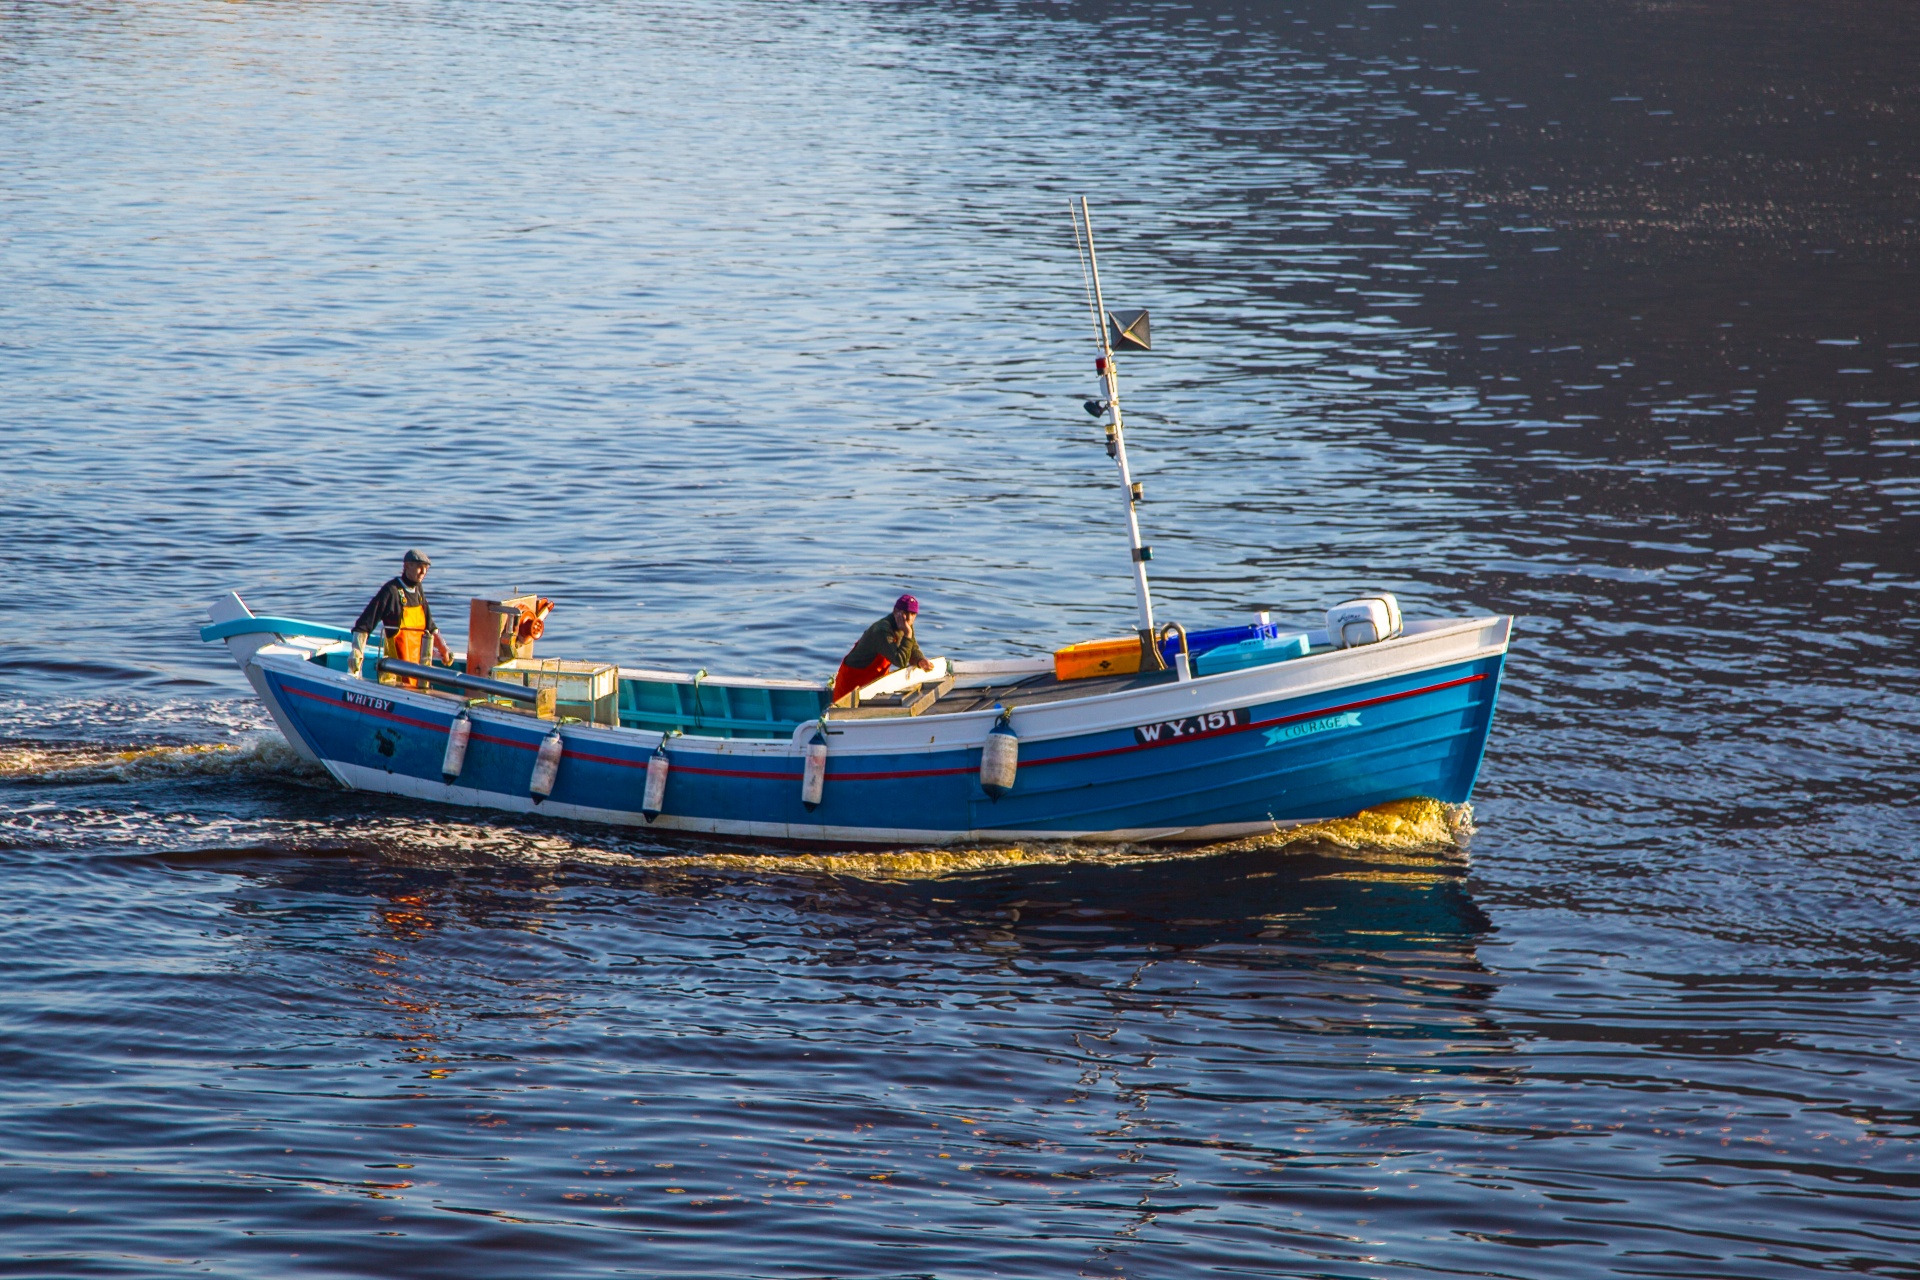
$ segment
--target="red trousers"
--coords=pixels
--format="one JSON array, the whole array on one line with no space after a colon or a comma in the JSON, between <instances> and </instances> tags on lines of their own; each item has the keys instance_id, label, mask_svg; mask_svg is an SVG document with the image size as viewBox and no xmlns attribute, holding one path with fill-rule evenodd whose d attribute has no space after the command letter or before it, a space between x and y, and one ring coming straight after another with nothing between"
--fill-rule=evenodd
<instances>
[{"instance_id":1,"label":"red trousers","mask_svg":"<svg viewBox=\"0 0 1920 1280\"><path fill-rule=\"evenodd\" d=\"M891 661L883 656L879 656L869 666L862 668L851 668L843 661L838 669L833 683L831 700L836 702L852 690L863 686L887 674L891 667Z\"/></svg>"}]
</instances>

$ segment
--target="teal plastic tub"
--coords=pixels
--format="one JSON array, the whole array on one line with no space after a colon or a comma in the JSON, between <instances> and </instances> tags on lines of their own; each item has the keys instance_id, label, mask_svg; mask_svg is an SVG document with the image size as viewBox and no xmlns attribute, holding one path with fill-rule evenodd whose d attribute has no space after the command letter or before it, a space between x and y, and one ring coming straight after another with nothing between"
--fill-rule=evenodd
<instances>
[{"instance_id":1,"label":"teal plastic tub","mask_svg":"<svg viewBox=\"0 0 1920 1280\"><path fill-rule=\"evenodd\" d=\"M1218 647L1196 656L1193 660L1194 675L1211 675L1254 667L1306 656L1310 646L1305 633L1270 638L1260 637Z\"/></svg>"}]
</instances>

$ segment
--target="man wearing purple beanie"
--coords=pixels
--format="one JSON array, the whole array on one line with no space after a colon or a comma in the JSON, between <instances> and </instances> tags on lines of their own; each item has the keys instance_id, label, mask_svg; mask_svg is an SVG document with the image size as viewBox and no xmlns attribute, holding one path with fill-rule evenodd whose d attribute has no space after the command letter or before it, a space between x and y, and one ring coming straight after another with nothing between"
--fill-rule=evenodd
<instances>
[{"instance_id":1,"label":"man wearing purple beanie","mask_svg":"<svg viewBox=\"0 0 1920 1280\"><path fill-rule=\"evenodd\" d=\"M903 594L896 601L890 614L871 624L843 659L833 681L832 700L836 702L853 690L911 663L924 671L933 668L921 650L913 633L920 604L912 594Z\"/></svg>"}]
</instances>

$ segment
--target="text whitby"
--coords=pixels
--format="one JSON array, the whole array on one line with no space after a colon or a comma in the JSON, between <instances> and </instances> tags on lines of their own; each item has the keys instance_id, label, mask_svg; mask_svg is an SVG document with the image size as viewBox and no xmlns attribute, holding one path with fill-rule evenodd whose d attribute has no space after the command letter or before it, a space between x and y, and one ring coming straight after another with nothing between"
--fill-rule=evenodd
<instances>
[{"instance_id":1,"label":"text whitby","mask_svg":"<svg viewBox=\"0 0 1920 1280\"><path fill-rule=\"evenodd\" d=\"M1164 745L1181 739L1219 731L1248 723L1249 715L1244 708L1205 713L1201 715L1136 727L1134 731L1137 742L1143 745Z\"/></svg>"}]
</instances>

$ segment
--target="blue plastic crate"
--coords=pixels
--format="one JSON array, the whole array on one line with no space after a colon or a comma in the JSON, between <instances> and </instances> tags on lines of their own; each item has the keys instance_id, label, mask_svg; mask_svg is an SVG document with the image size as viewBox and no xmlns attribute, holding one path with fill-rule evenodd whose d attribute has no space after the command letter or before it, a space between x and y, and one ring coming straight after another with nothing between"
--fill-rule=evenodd
<instances>
[{"instance_id":1,"label":"blue plastic crate","mask_svg":"<svg viewBox=\"0 0 1920 1280\"><path fill-rule=\"evenodd\" d=\"M1190 656L1194 657L1224 646L1251 640L1279 638L1279 628L1272 624L1249 624L1240 626L1207 629L1188 633L1187 646ZM1162 656L1170 667L1175 656L1180 650L1180 638L1176 635L1170 635L1161 642Z\"/></svg>"},{"instance_id":2,"label":"blue plastic crate","mask_svg":"<svg viewBox=\"0 0 1920 1280\"><path fill-rule=\"evenodd\" d=\"M1310 646L1306 634L1295 634L1279 637L1260 637L1214 648L1193 660L1195 675L1210 675L1283 661L1308 655Z\"/></svg>"}]
</instances>

